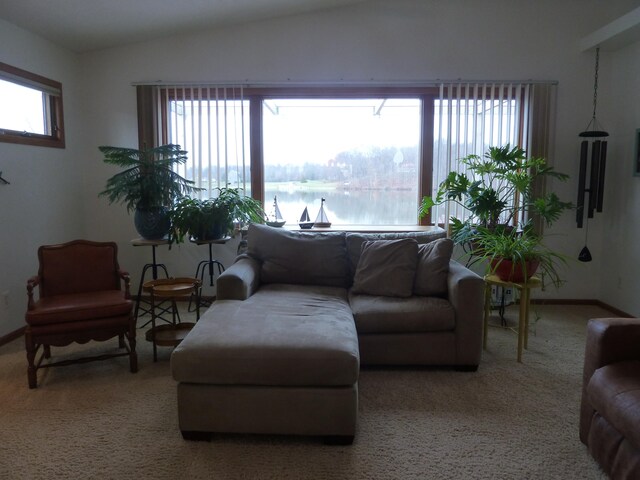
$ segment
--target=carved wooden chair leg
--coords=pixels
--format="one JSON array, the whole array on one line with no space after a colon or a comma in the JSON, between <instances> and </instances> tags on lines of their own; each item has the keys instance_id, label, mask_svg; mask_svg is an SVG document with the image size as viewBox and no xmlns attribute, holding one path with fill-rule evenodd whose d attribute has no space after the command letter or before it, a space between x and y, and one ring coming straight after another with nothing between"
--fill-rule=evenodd
<instances>
[{"instance_id":1,"label":"carved wooden chair leg","mask_svg":"<svg viewBox=\"0 0 640 480\"><path fill-rule=\"evenodd\" d=\"M121 334L118 336L119 340L119 348L121 349L125 348L124 334Z\"/></svg>"},{"instance_id":2,"label":"carved wooden chair leg","mask_svg":"<svg viewBox=\"0 0 640 480\"><path fill-rule=\"evenodd\" d=\"M37 387L37 370L35 366L35 360L37 349L30 334L26 332L25 337L25 341L27 353L28 367L28 380L29 388L33 389Z\"/></svg>"},{"instance_id":3,"label":"carved wooden chair leg","mask_svg":"<svg viewBox=\"0 0 640 480\"><path fill-rule=\"evenodd\" d=\"M130 369L131 373L136 373L138 370L137 360L136 343L136 334L135 325L132 324L130 331L128 335L129 345L130 351L129 355L130 363Z\"/></svg>"}]
</instances>

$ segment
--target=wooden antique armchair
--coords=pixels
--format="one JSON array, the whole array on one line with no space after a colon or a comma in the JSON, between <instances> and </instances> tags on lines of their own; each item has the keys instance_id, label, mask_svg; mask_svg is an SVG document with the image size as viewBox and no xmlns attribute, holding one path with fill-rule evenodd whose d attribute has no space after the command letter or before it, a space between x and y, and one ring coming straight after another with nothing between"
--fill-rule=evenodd
<instances>
[{"instance_id":1,"label":"wooden antique armchair","mask_svg":"<svg viewBox=\"0 0 640 480\"><path fill-rule=\"evenodd\" d=\"M133 303L130 298L128 274L120 270L117 259L117 245L112 242L95 242L84 240L77 240L62 244L42 246L38 249L39 267L38 274L27 281L28 307L25 317L26 322L25 339L28 363L28 380L30 388L37 388L37 369L65 365L128 355L131 373L137 372L136 335L135 321L132 314ZM49 359L51 355L51 346L66 346L73 342L86 343L91 340L104 341L116 336L119 338L119 346L127 351L42 364L44 358ZM37 285L40 291L38 300L34 300L34 289ZM44 351L36 362L36 354L42 345ZM124 280L124 290L120 287Z\"/></svg>"}]
</instances>

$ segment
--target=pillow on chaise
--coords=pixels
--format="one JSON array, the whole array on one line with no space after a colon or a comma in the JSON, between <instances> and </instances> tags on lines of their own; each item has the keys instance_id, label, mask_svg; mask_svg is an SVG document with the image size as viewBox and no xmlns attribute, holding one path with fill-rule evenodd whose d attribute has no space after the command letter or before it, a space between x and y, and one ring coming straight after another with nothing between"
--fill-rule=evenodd
<instances>
[{"instance_id":1,"label":"pillow on chaise","mask_svg":"<svg viewBox=\"0 0 640 480\"><path fill-rule=\"evenodd\" d=\"M247 231L248 254L261 262L260 283L281 283L348 287L349 279L349 266L346 250L344 233L340 232L315 233L295 232L259 224L251 224Z\"/></svg>"},{"instance_id":2,"label":"pillow on chaise","mask_svg":"<svg viewBox=\"0 0 640 480\"><path fill-rule=\"evenodd\" d=\"M451 239L443 238L419 246L417 266L413 291L416 295L429 296L438 296L442 297L446 296L448 291L447 280L449 269L449 264L453 250L453 243Z\"/></svg>"},{"instance_id":3,"label":"pillow on chaise","mask_svg":"<svg viewBox=\"0 0 640 480\"><path fill-rule=\"evenodd\" d=\"M412 297L418 252L418 243L412 239L402 239L400 240L388 240L366 241L362 243L362 249L354 277L352 292L358 294L376 295L398 297Z\"/></svg>"}]
</instances>

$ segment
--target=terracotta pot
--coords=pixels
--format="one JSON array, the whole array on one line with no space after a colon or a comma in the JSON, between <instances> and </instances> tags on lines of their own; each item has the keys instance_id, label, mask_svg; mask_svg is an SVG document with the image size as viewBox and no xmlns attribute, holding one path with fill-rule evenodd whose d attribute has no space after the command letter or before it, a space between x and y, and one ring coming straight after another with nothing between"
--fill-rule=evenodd
<instances>
[{"instance_id":1,"label":"terracotta pot","mask_svg":"<svg viewBox=\"0 0 640 480\"><path fill-rule=\"evenodd\" d=\"M512 261L505 259L493 259L491 262L492 271L503 281L518 283L523 283L536 273L540 261L536 260L532 260L526 261L526 278L524 273L522 263L513 263Z\"/></svg>"}]
</instances>

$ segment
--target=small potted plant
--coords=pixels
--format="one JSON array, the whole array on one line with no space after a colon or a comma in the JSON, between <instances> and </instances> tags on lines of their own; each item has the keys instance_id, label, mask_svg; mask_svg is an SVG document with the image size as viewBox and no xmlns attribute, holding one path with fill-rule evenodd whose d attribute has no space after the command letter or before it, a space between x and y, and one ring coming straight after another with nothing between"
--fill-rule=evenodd
<instances>
[{"instance_id":1,"label":"small potted plant","mask_svg":"<svg viewBox=\"0 0 640 480\"><path fill-rule=\"evenodd\" d=\"M558 269L562 265L567 263L565 257L551 250L543 244L540 236L534 233L530 225L520 231L503 229L499 227L493 230L483 227L478 227L475 238L476 246L474 253L479 259L487 260L489 273L497 275L503 281L519 283L526 283L530 277L537 273L541 276L544 285L550 283L556 287L560 286L562 282Z\"/></svg>"},{"instance_id":2,"label":"small potted plant","mask_svg":"<svg viewBox=\"0 0 640 480\"><path fill-rule=\"evenodd\" d=\"M200 199L185 196L178 198L169 214L172 226L169 236L170 243L182 243L187 236L195 240L216 240L232 233L234 228L234 223L263 222L265 215L261 205L258 201L250 197L242 195L239 188L224 187L218 189L218 196L214 198Z\"/></svg>"},{"instance_id":3,"label":"small potted plant","mask_svg":"<svg viewBox=\"0 0 640 480\"><path fill-rule=\"evenodd\" d=\"M182 150L179 145L170 144L144 150L107 146L100 146L99 150L104 154L104 162L124 168L124 170L107 179L106 188L99 194L108 198L110 203L119 202L124 203L129 212L134 211L134 223L139 234L145 239L160 239L167 235L170 227L168 212L176 197L199 190L191 181L184 178L174 171L175 166L185 163L187 159L187 152Z\"/></svg>"}]
</instances>

